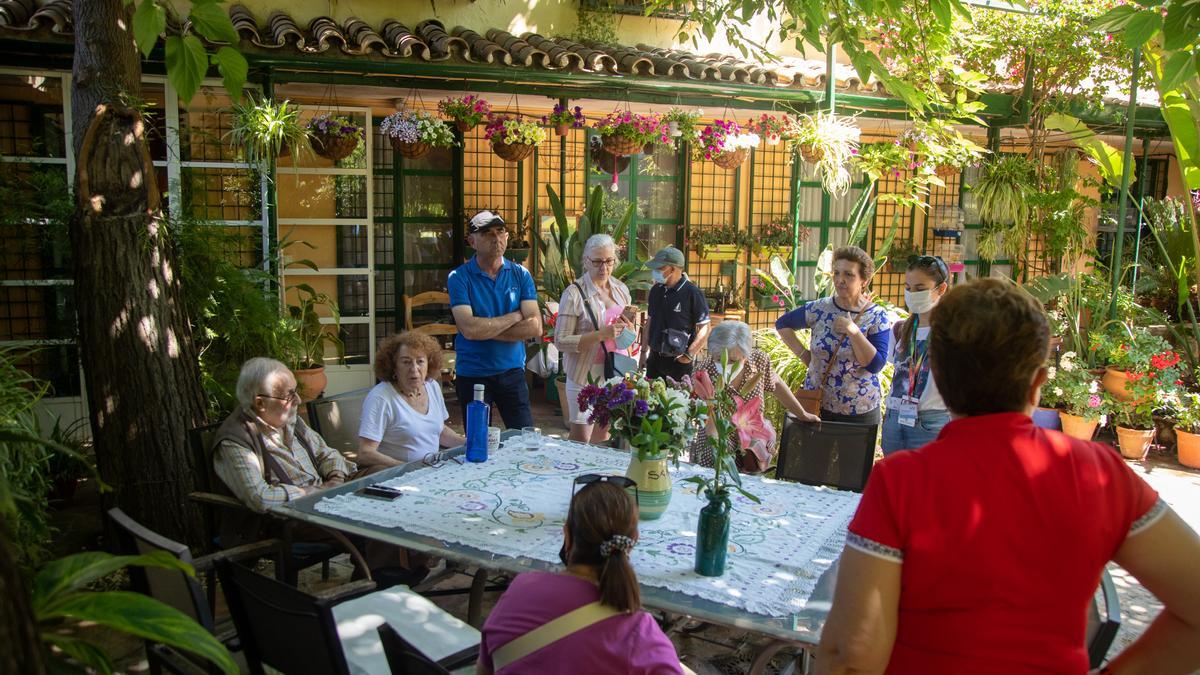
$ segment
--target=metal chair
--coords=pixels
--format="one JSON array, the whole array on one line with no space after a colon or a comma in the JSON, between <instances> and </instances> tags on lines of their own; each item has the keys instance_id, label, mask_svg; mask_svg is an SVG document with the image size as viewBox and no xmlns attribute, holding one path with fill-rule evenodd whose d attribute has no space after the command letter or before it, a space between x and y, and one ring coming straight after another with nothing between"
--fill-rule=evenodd
<instances>
[{"instance_id":1,"label":"metal chair","mask_svg":"<svg viewBox=\"0 0 1200 675\"><path fill-rule=\"evenodd\" d=\"M352 455L357 452L359 427L362 413L363 401L371 388L363 388L334 396L314 399L307 403L307 412L311 428L319 434L329 446L346 455Z\"/></svg>"},{"instance_id":2,"label":"metal chair","mask_svg":"<svg viewBox=\"0 0 1200 675\"><path fill-rule=\"evenodd\" d=\"M200 583L197 578L175 569L132 566L128 568L132 587L135 591L156 599L187 615L210 632L232 652L241 648L235 631L227 628L219 632L213 615L213 602L207 599ZM280 542L272 540L261 541L194 559L187 546L164 537L142 526L118 508L112 508L106 513L115 526L120 552L129 555L141 555L162 551L193 567L198 574L212 572L215 560L255 558L277 551ZM145 648L150 673L157 675L165 669L173 673L191 673L197 670L214 674L222 672L217 666L192 653L147 640ZM209 587L215 589L215 579L210 576Z\"/></svg>"},{"instance_id":3,"label":"metal chair","mask_svg":"<svg viewBox=\"0 0 1200 675\"><path fill-rule=\"evenodd\" d=\"M384 623L378 627L378 635L392 675L448 675L454 670L470 668L468 672L474 672L473 664L478 660L479 644L475 645L437 661L432 660L400 635L390 624Z\"/></svg>"},{"instance_id":4,"label":"metal chair","mask_svg":"<svg viewBox=\"0 0 1200 675\"><path fill-rule=\"evenodd\" d=\"M435 337L439 342L444 344L448 336L453 336L457 334L457 328L451 323L443 323L437 322L414 326L412 314L414 308L429 305L445 306L449 312L450 302L449 293L435 291L428 291L413 296L403 295L402 299L405 315L405 330L413 331ZM454 379L456 354L454 350L443 348L443 364L441 378L443 384L451 383Z\"/></svg>"},{"instance_id":5,"label":"metal chair","mask_svg":"<svg viewBox=\"0 0 1200 675\"><path fill-rule=\"evenodd\" d=\"M1120 600L1114 583L1107 569L1102 573L1099 591L1088 608L1087 641L1090 668L1095 669L1100 667L1114 640L1121 624ZM1105 606L1099 607L1100 602Z\"/></svg>"},{"instance_id":6,"label":"metal chair","mask_svg":"<svg viewBox=\"0 0 1200 675\"><path fill-rule=\"evenodd\" d=\"M861 492L865 486L874 460L877 426L834 422L802 423L788 414L784 427L775 475L776 479L795 481L807 484Z\"/></svg>"}]
</instances>

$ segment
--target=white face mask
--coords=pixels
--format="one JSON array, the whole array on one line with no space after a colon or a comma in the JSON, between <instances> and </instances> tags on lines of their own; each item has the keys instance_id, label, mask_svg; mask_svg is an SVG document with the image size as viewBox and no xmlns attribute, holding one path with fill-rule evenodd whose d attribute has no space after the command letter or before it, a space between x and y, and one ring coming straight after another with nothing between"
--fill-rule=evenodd
<instances>
[{"instance_id":1,"label":"white face mask","mask_svg":"<svg viewBox=\"0 0 1200 675\"><path fill-rule=\"evenodd\" d=\"M729 364L729 372L724 375L726 382L734 380L741 371L744 365L744 361L740 361L738 362ZM719 374L725 373L724 364L718 362L714 364L716 369Z\"/></svg>"},{"instance_id":2,"label":"white face mask","mask_svg":"<svg viewBox=\"0 0 1200 675\"><path fill-rule=\"evenodd\" d=\"M922 314L931 310L935 305L937 300L933 295L932 289L920 291L911 291L905 290L905 305L910 312L916 314Z\"/></svg>"},{"instance_id":3,"label":"white face mask","mask_svg":"<svg viewBox=\"0 0 1200 675\"><path fill-rule=\"evenodd\" d=\"M665 277L660 270L654 269L656 270L652 270L652 278L654 283L661 284L665 284Z\"/></svg>"}]
</instances>

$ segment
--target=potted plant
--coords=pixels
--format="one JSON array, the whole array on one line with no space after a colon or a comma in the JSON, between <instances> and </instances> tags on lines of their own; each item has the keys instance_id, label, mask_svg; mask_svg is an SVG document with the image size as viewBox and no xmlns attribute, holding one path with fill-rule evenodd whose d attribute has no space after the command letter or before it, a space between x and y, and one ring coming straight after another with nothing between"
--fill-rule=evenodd
<instances>
[{"instance_id":1,"label":"potted plant","mask_svg":"<svg viewBox=\"0 0 1200 675\"><path fill-rule=\"evenodd\" d=\"M694 476L684 479L697 485L697 493L709 501L699 513L694 571L703 576L720 576L724 573L732 513L730 494L735 490L757 504L760 499L743 489L735 453L730 450L731 443L736 437L740 452L748 451L752 444L770 442L763 426L752 422L763 419L757 409L762 403L762 398L746 402L736 398L722 375L714 384L705 370L695 373L693 384L698 400L711 401L701 413L711 430L706 437L713 454L714 471L711 477ZM728 362L723 362L722 372L728 372Z\"/></svg>"},{"instance_id":2,"label":"potted plant","mask_svg":"<svg viewBox=\"0 0 1200 675\"><path fill-rule=\"evenodd\" d=\"M722 169L731 170L741 165L748 156L749 150L759 145L760 139L757 134L747 132L734 120L715 120L703 129L693 153L695 155L711 161Z\"/></svg>"},{"instance_id":3,"label":"potted plant","mask_svg":"<svg viewBox=\"0 0 1200 675\"><path fill-rule=\"evenodd\" d=\"M665 145L671 143L669 124L664 123L661 116L654 114L634 114L628 111L609 113L593 126L601 136L604 147L611 153L618 156L638 154L643 151L648 144L657 143Z\"/></svg>"},{"instance_id":4,"label":"potted plant","mask_svg":"<svg viewBox=\"0 0 1200 675\"><path fill-rule=\"evenodd\" d=\"M1136 400L1130 384L1134 377L1131 373L1156 374L1168 368L1176 368L1180 360L1163 338L1153 335L1146 328L1117 323L1115 330L1104 332L1097 331L1091 334L1092 348L1106 367L1102 383L1106 391L1118 401L1131 401Z\"/></svg>"},{"instance_id":5,"label":"potted plant","mask_svg":"<svg viewBox=\"0 0 1200 675\"><path fill-rule=\"evenodd\" d=\"M341 160L353 153L362 139L364 131L362 127L354 123L347 116L324 113L313 117L307 124L313 150L316 154L334 161Z\"/></svg>"},{"instance_id":6,"label":"potted plant","mask_svg":"<svg viewBox=\"0 0 1200 675\"><path fill-rule=\"evenodd\" d=\"M328 382L325 370L325 356L328 345L334 347L339 361L345 357L345 345L336 333L340 328L340 313L336 301L326 294L317 292L310 284L303 283L289 286L286 291L295 291L296 303L287 305L287 318L296 338L296 346L291 350L289 361L297 381L297 388L302 401L308 401L320 396ZM334 320L332 333L322 324L317 308L326 306Z\"/></svg>"},{"instance_id":7,"label":"potted plant","mask_svg":"<svg viewBox=\"0 0 1200 675\"><path fill-rule=\"evenodd\" d=\"M677 145L684 142L694 144L699 140L698 122L702 114L702 110L688 111L678 108L671 108L663 117L663 121L667 124L669 136Z\"/></svg>"},{"instance_id":8,"label":"potted plant","mask_svg":"<svg viewBox=\"0 0 1200 675\"><path fill-rule=\"evenodd\" d=\"M1178 461L1185 466L1200 469L1200 394L1193 392L1181 392L1178 404L1174 406L1172 417L1175 423Z\"/></svg>"},{"instance_id":9,"label":"potted plant","mask_svg":"<svg viewBox=\"0 0 1200 675\"><path fill-rule=\"evenodd\" d=\"M438 110L444 116L453 120L456 128L464 134L469 132L480 123L491 116L491 109L489 103L483 98L471 94L466 96L446 98L438 103Z\"/></svg>"},{"instance_id":10,"label":"potted plant","mask_svg":"<svg viewBox=\"0 0 1200 675\"><path fill-rule=\"evenodd\" d=\"M394 151L406 158L417 159L427 154L432 147L448 147L457 145L455 137L443 121L424 111L397 111L384 118L380 125L380 131L388 137Z\"/></svg>"},{"instance_id":11,"label":"potted plant","mask_svg":"<svg viewBox=\"0 0 1200 675\"><path fill-rule=\"evenodd\" d=\"M695 250L700 259L710 261L735 261L743 251L751 247L751 237L745 232L739 230L736 225L724 224L720 224L691 230L687 245Z\"/></svg>"},{"instance_id":12,"label":"potted plant","mask_svg":"<svg viewBox=\"0 0 1200 675\"><path fill-rule=\"evenodd\" d=\"M904 172L908 170L912 161L912 152L897 139L893 141L868 143L861 145L858 151L854 156L853 166L866 174L873 180L878 181L885 177L899 178Z\"/></svg>"},{"instance_id":13,"label":"potted plant","mask_svg":"<svg viewBox=\"0 0 1200 675\"><path fill-rule=\"evenodd\" d=\"M1104 423L1110 405L1102 391L1096 378L1082 364L1078 363L1074 352L1066 352L1061 356L1058 366L1050 368L1049 377L1042 390L1045 404L1056 404L1059 408L1062 431L1070 436L1084 440L1090 440L1094 437L1097 426Z\"/></svg>"},{"instance_id":14,"label":"potted plant","mask_svg":"<svg viewBox=\"0 0 1200 675\"><path fill-rule=\"evenodd\" d=\"M668 459L677 463L679 456L697 431L704 404L693 398L684 383L670 383L665 379L650 380L640 372L584 387L579 396L580 411L589 411L589 422L608 426L612 437L619 440L623 448L631 450L631 459L626 475L637 483L637 496L640 520L657 520L667 509L671 496L671 480L667 465Z\"/></svg>"},{"instance_id":15,"label":"potted plant","mask_svg":"<svg viewBox=\"0 0 1200 675\"><path fill-rule=\"evenodd\" d=\"M793 236L792 225L788 222L786 217L780 217L767 221L758 227L752 239L752 247L755 255L768 257L775 256L786 259L790 259L793 248ZM798 243L806 243L812 231L807 226L802 224L799 228L797 234Z\"/></svg>"},{"instance_id":16,"label":"potted plant","mask_svg":"<svg viewBox=\"0 0 1200 675\"><path fill-rule=\"evenodd\" d=\"M1116 421L1116 429L1119 450L1125 459L1138 460L1144 459L1155 436L1153 413L1160 403L1158 383L1151 377L1139 377L1139 373L1134 373L1129 383L1129 388L1137 398L1135 401L1115 402L1113 410Z\"/></svg>"},{"instance_id":17,"label":"potted plant","mask_svg":"<svg viewBox=\"0 0 1200 675\"><path fill-rule=\"evenodd\" d=\"M1029 198L1034 189L1036 167L1022 155L997 155L984 163L978 179L968 187L976 200L979 218L984 225L1007 226L1027 221L1029 214Z\"/></svg>"},{"instance_id":18,"label":"potted plant","mask_svg":"<svg viewBox=\"0 0 1200 675\"><path fill-rule=\"evenodd\" d=\"M502 159L509 162L520 162L529 156L539 144L546 139L546 132L537 122L506 116L492 116L485 128L485 138L491 141L493 152Z\"/></svg>"},{"instance_id":19,"label":"potted plant","mask_svg":"<svg viewBox=\"0 0 1200 675\"><path fill-rule=\"evenodd\" d=\"M968 165L978 163L982 158L986 150L968 139L955 129L951 123L945 120L935 119L918 122L902 136L902 141L907 141L920 159L920 164L930 167L933 173L940 178L949 177Z\"/></svg>"},{"instance_id":20,"label":"potted plant","mask_svg":"<svg viewBox=\"0 0 1200 675\"><path fill-rule=\"evenodd\" d=\"M294 162L300 153L308 150L309 131L300 121L300 109L287 100L277 103L270 99L254 99L248 97L245 102L233 106L231 127L226 136L234 147L239 148L245 161L259 167L268 163L270 159L291 153Z\"/></svg>"},{"instance_id":21,"label":"potted plant","mask_svg":"<svg viewBox=\"0 0 1200 675\"><path fill-rule=\"evenodd\" d=\"M905 273L911 260L921 255L921 250L909 238L897 238L894 239L890 248L886 265L886 271L890 273Z\"/></svg>"},{"instance_id":22,"label":"potted plant","mask_svg":"<svg viewBox=\"0 0 1200 675\"><path fill-rule=\"evenodd\" d=\"M792 128L794 124L786 114L782 118L764 113L758 118L749 121L746 126L749 131L760 136L765 143L770 146L777 145L788 130Z\"/></svg>"},{"instance_id":23,"label":"potted plant","mask_svg":"<svg viewBox=\"0 0 1200 675\"><path fill-rule=\"evenodd\" d=\"M555 104L552 112L547 116L543 118L543 123L554 127L556 136L566 136L570 128L583 128L586 122L580 106L575 106L573 109L561 104Z\"/></svg>"},{"instance_id":24,"label":"potted plant","mask_svg":"<svg viewBox=\"0 0 1200 675\"><path fill-rule=\"evenodd\" d=\"M851 179L847 166L857 151L861 132L854 122L854 118L827 113L819 113L815 115L803 115L788 133L787 138L792 147L796 149L805 162L816 165L824 190L831 195L843 195L850 185Z\"/></svg>"}]
</instances>

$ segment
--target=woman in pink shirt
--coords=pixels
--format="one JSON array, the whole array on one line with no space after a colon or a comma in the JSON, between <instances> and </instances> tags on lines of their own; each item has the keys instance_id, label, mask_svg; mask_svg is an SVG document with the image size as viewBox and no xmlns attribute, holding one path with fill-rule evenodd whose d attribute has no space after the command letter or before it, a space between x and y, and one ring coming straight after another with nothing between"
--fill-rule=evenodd
<instances>
[{"instance_id":1,"label":"woman in pink shirt","mask_svg":"<svg viewBox=\"0 0 1200 675\"><path fill-rule=\"evenodd\" d=\"M639 586L628 556L637 540L637 509L630 495L622 488L624 477L590 475L575 480L583 485L572 498L564 528L563 562L567 565L565 574L535 572L518 575L490 613L484 625L477 672L481 674L515 675L521 673L581 675L623 673L634 675L675 675L683 672L673 645L649 614L641 610ZM570 613L577 620L562 619Z\"/></svg>"}]
</instances>

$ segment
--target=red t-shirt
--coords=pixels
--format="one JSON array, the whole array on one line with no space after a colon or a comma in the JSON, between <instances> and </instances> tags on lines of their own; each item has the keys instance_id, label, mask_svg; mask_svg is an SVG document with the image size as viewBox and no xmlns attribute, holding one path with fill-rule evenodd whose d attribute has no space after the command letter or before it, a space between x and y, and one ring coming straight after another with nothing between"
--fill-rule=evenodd
<instances>
[{"instance_id":1,"label":"red t-shirt","mask_svg":"<svg viewBox=\"0 0 1200 675\"><path fill-rule=\"evenodd\" d=\"M1154 522L1167 509L1154 490L1132 472L1112 448L1034 426L1029 415L1006 413L951 420L935 441L918 450L895 453L874 466L849 532L847 546L902 563L897 636L887 673L943 673L1086 672L1089 666L1085 647L1086 613L1103 569L1127 537Z\"/></svg>"}]
</instances>

